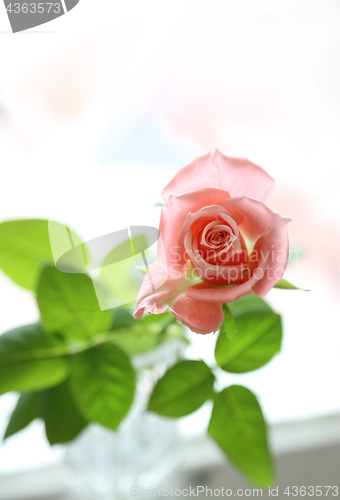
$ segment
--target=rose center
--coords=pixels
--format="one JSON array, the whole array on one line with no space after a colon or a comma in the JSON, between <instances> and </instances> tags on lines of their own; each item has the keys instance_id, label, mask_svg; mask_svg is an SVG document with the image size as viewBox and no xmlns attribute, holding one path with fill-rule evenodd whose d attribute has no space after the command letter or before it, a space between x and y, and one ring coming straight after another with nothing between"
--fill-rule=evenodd
<instances>
[{"instance_id":1,"label":"rose center","mask_svg":"<svg viewBox=\"0 0 340 500\"><path fill-rule=\"evenodd\" d=\"M218 250L224 249L228 250L232 245L237 238L232 230L229 226L225 225L221 225L221 222L217 223L215 222L208 224L202 233L201 240L201 244L208 248Z\"/></svg>"}]
</instances>

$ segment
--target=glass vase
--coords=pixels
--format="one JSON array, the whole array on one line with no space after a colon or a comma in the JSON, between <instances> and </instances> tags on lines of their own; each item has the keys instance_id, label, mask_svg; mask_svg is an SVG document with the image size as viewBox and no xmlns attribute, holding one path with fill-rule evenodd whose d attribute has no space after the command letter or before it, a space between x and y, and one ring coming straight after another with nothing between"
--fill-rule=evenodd
<instances>
[{"instance_id":1,"label":"glass vase","mask_svg":"<svg viewBox=\"0 0 340 500\"><path fill-rule=\"evenodd\" d=\"M182 356L185 346L180 340L173 340L145 353L135 356L132 361L138 373L135 399L129 413L115 433L98 425L91 424L76 440L67 446L65 451L66 479L67 498L87 500L107 500L132 498L138 489L158 489L168 485L177 484L181 453L176 428L176 421L145 411L154 384L159 377Z\"/></svg>"}]
</instances>

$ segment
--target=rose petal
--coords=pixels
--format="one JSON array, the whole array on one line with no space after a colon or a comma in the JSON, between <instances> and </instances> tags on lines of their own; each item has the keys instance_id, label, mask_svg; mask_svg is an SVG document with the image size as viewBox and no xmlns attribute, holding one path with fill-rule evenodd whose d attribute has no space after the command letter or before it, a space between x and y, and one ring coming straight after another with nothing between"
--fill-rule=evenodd
<instances>
[{"instance_id":1,"label":"rose petal","mask_svg":"<svg viewBox=\"0 0 340 500\"><path fill-rule=\"evenodd\" d=\"M196 231L203 229L205 225L209 223L209 218L213 219L217 217L221 214L227 213L227 210L219 205L212 205L214 206L205 207L201 209L194 213L189 213L187 216L178 236L177 242L178 248L180 251L181 261L179 262L184 262L184 242L186 235L196 221Z\"/></svg>"},{"instance_id":2,"label":"rose petal","mask_svg":"<svg viewBox=\"0 0 340 500\"><path fill-rule=\"evenodd\" d=\"M157 261L151 265L149 270L145 276L137 297L135 305L134 316L138 320L146 310L155 314L160 314L166 311L169 306L176 300L181 292L182 285L181 280L182 276L177 279L170 280L164 268Z\"/></svg>"},{"instance_id":3,"label":"rose petal","mask_svg":"<svg viewBox=\"0 0 340 500\"><path fill-rule=\"evenodd\" d=\"M187 296L200 300L204 300L216 302L232 302L244 295L252 292L261 297L265 296L268 292L281 278L284 272L288 258L288 233L287 224L291 219L282 216L270 209L261 202L245 197L225 200L221 203L229 210L239 210L244 217L243 221L240 226L240 231L252 240L257 240L250 258L250 262L256 253L259 264L252 277L246 282L236 286L225 288L213 289L204 284L201 284L190 287L187 291Z\"/></svg>"},{"instance_id":4,"label":"rose petal","mask_svg":"<svg viewBox=\"0 0 340 500\"><path fill-rule=\"evenodd\" d=\"M178 195L189 192L196 191L206 188L212 188L229 191L231 197L248 196L264 202L275 183L275 182L263 169L246 159L223 156L219 150L216 150L198 158L178 171L162 192L162 197L166 201L171 194Z\"/></svg>"},{"instance_id":5,"label":"rose petal","mask_svg":"<svg viewBox=\"0 0 340 500\"><path fill-rule=\"evenodd\" d=\"M198 300L216 303L226 303L238 300L239 298L252 292L252 288L262 277L267 265L265 258L266 252L261 257L257 269L260 271L257 275L256 270L252 277L247 281L238 285L218 288L214 288L202 283L189 287L186 292L187 296L192 298Z\"/></svg>"},{"instance_id":6,"label":"rose petal","mask_svg":"<svg viewBox=\"0 0 340 500\"><path fill-rule=\"evenodd\" d=\"M243 197L227 199L219 202L220 205L227 209L230 213L234 211L239 213L242 217L242 221L239 225L239 230L246 239L253 245L254 245L259 238L268 234L275 228L281 226L285 225L292 220L282 216L268 207L263 203L257 200L251 198Z\"/></svg>"},{"instance_id":7,"label":"rose petal","mask_svg":"<svg viewBox=\"0 0 340 500\"><path fill-rule=\"evenodd\" d=\"M183 265L185 261L184 256L184 248L183 244L184 240L185 232L181 231L187 217L204 207L208 207L208 211L215 208L210 205L216 205L222 200L229 198L229 193L221 190L208 188L210 189L203 189L197 192L176 196L171 195L162 210L159 230L163 244L158 246L157 250L159 263L164 266L167 264L169 271L169 276L173 277L176 274L178 267ZM217 208L222 214L226 209ZM182 239L179 242L180 234Z\"/></svg>"},{"instance_id":8,"label":"rose petal","mask_svg":"<svg viewBox=\"0 0 340 500\"><path fill-rule=\"evenodd\" d=\"M204 302L193 299L186 296L181 296L175 303L172 309L172 311L176 318L196 333L205 334L217 331L220 327L223 321L223 312L221 304Z\"/></svg>"},{"instance_id":9,"label":"rose petal","mask_svg":"<svg viewBox=\"0 0 340 500\"><path fill-rule=\"evenodd\" d=\"M167 278L165 282L165 271L156 261L150 268L149 272L145 277L136 301L134 316L137 319L141 318L145 310L154 314L161 314L170 309L178 320L193 331L197 333L204 334L218 330L223 320L223 313L221 305L202 302L184 296L186 288L192 283L188 277L188 268L183 269L183 274L176 279ZM160 283L162 284L157 288Z\"/></svg>"},{"instance_id":10,"label":"rose petal","mask_svg":"<svg viewBox=\"0 0 340 500\"><path fill-rule=\"evenodd\" d=\"M192 285L195 281L192 277L191 269L188 265L178 269L177 274L174 278L170 278L162 266L156 261L150 268L144 279L136 300L134 313L134 317L138 319L142 316L145 310L154 314L162 314L172 306L181 294L184 294L188 287Z\"/></svg>"},{"instance_id":11,"label":"rose petal","mask_svg":"<svg viewBox=\"0 0 340 500\"><path fill-rule=\"evenodd\" d=\"M190 230L185 237L185 248L188 255L200 279L212 285L223 285L235 282L240 280L244 280L245 277L244 272L246 268L245 264L229 266L223 266L220 264L212 264L203 259L202 255L199 253L196 242L192 240L192 235Z\"/></svg>"},{"instance_id":12,"label":"rose petal","mask_svg":"<svg viewBox=\"0 0 340 500\"><path fill-rule=\"evenodd\" d=\"M274 228L273 230L264 237L260 238L255 247L256 250L260 251L267 247L269 249L266 269L263 278L256 283L253 287L252 290L254 294L260 297L264 297L283 276L288 260L289 252L288 229L287 223Z\"/></svg>"}]
</instances>

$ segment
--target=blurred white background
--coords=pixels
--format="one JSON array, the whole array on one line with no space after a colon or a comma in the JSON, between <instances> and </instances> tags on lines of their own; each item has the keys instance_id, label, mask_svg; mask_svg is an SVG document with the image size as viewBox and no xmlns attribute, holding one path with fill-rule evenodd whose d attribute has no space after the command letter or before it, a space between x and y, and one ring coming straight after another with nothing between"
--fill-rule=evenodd
<instances>
[{"instance_id":1,"label":"blurred white background","mask_svg":"<svg viewBox=\"0 0 340 500\"><path fill-rule=\"evenodd\" d=\"M267 296L273 307L284 314L285 333L282 353L267 366L253 373L235 376L225 374L222 382L244 383L257 394L270 424L340 412L339 374L340 342L338 320L340 297L340 31L340 4L335 0L287 0L283 2L241 0L189 1L135 1L121 2L80 0L79 5L67 15L27 33L11 34L5 10L0 4L0 161L2 176L0 220L40 217L66 222L87 240L130 225L158 225L159 211L152 206L159 201L162 188L177 170L196 156L219 146L226 155L246 157L265 168L278 182L267 203L274 209L291 218L290 237L292 248L299 252L299 259L290 264L285 277L298 286L311 289L310 293L274 290ZM59 449L48 449L39 424L34 423L28 430L0 445L0 474L58 460ZM1 309L0 332L38 318L32 297L0 275ZM206 425L207 407L181 422L182 434L200 434ZM192 356L212 359L215 336L193 336ZM0 428L5 426L15 398L9 394L0 399Z\"/></svg>"}]
</instances>

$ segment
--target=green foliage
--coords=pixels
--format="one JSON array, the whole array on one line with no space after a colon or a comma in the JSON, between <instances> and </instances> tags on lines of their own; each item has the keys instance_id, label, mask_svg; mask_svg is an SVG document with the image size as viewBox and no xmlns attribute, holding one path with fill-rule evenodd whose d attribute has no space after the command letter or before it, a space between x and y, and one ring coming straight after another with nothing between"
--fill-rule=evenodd
<instances>
[{"instance_id":1,"label":"green foliage","mask_svg":"<svg viewBox=\"0 0 340 500\"><path fill-rule=\"evenodd\" d=\"M215 357L218 364L224 371L235 373L241 373L254 370L264 365L280 350L282 335L281 317L270 310L261 310L246 312L241 314L234 319L231 314L228 308L224 304L224 319L216 345L215 353Z\"/></svg>"},{"instance_id":2,"label":"green foliage","mask_svg":"<svg viewBox=\"0 0 340 500\"><path fill-rule=\"evenodd\" d=\"M5 433L4 438L5 439L11 436L20 431L30 424L34 420L41 416L41 392L35 392L33 393L28 393L22 394L19 398L16 406L12 414Z\"/></svg>"},{"instance_id":3,"label":"green foliage","mask_svg":"<svg viewBox=\"0 0 340 500\"><path fill-rule=\"evenodd\" d=\"M88 421L95 422L111 429L115 430L126 415L133 401L135 386L135 372L127 355L114 344L107 343L92 348L79 354L75 358L74 366L70 378L72 394L81 413Z\"/></svg>"},{"instance_id":4,"label":"green foliage","mask_svg":"<svg viewBox=\"0 0 340 500\"><path fill-rule=\"evenodd\" d=\"M177 418L187 415L193 412L203 405L207 399L211 398L213 394L214 377L209 367L202 361L186 360L182 360L170 368L156 384L149 400L148 410L152 411L164 416Z\"/></svg>"},{"instance_id":5,"label":"green foliage","mask_svg":"<svg viewBox=\"0 0 340 500\"><path fill-rule=\"evenodd\" d=\"M224 316L224 319L222 324L220 328L220 332L224 333L228 338L233 338L236 334L237 330L234 318L227 304L222 304L222 308Z\"/></svg>"},{"instance_id":6,"label":"green foliage","mask_svg":"<svg viewBox=\"0 0 340 500\"><path fill-rule=\"evenodd\" d=\"M139 320L138 321L134 319L132 314L130 310L123 308L117 308L112 310L113 314L113 319L112 324L111 326L112 330L119 330L124 329L133 328Z\"/></svg>"},{"instance_id":7,"label":"green foliage","mask_svg":"<svg viewBox=\"0 0 340 500\"><path fill-rule=\"evenodd\" d=\"M79 412L75 404L69 388L69 381L67 380L59 385L45 391L42 396L41 415L45 422L46 435L50 444L61 444L69 442L76 438L88 423Z\"/></svg>"},{"instance_id":8,"label":"green foliage","mask_svg":"<svg viewBox=\"0 0 340 500\"><path fill-rule=\"evenodd\" d=\"M234 385L226 388L216 395L211 418L208 429L209 433L231 461L253 482L261 486L268 486L274 481L274 474L272 462L268 446L266 425L259 405L255 396L246 388Z\"/></svg>"},{"instance_id":9,"label":"green foliage","mask_svg":"<svg viewBox=\"0 0 340 500\"><path fill-rule=\"evenodd\" d=\"M266 301L260 298L253 294L249 294L239 298L236 302L228 303L228 307L234 318L244 313L247 313L255 311L266 311L268 312L273 311L267 303Z\"/></svg>"},{"instance_id":10,"label":"green foliage","mask_svg":"<svg viewBox=\"0 0 340 500\"><path fill-rule=\"evenodd\" d=\"M158 344L158 340L156 335L150 335L147 329L143 331L146 333L142 333L136 336L133 329L131 333L127 332L126 335L122 336L115 341L116 345L120 346L124 351L130 355L137 355L150 350L156 348Z\"/></svg>"},{"instance_id":11,"label":"green foliage","mask_svg":"<svg viewBox=\"0 0 340 500\"><path fill-rule=\"evenodd\" d=\"M311 290L309 290L300 288L295 286L288 281L284 279L282 279L273 287L275 288L289 290L301 290L307 292Z\"/></svg>"},{"instance_id":12,"label":"green foliage","mask_svg":"<svg viewBox=\"0 0 340 500\"><path fill-rule=\"evenodd\" d=\"M40 418L45 421L46 435L50 444L63 444L71 441L76 438L88 423L80 414L75 404L69 389L68 379L60 384L49 389L37 392L29 393L25 393L21 395L13 412L6 430L4 438L5 439L22 430L34 420Z\"/></svg>"},{"instance_id":13,"label":"green foliage","mask_svg":"<svg viewBox=\"0 0 340 500\"><path fill-rule=\"evenodd\" d=\"M182 335L182 328L175 324L175 318L171 313L167 312L160 315L154 315L150 314L139 320L134 319L130 311L124 308L117 308L113 316L112 331L118 334L115 338L115 343L130 355L136 355L153 349L163 342L172 340L175 336L187 341Z\"/></svg>"},{"instance_id":14,"label":"green foliage","mask_svg":"<svg viewBox=\"0 0 340 500\"><path fill-rule=\"evenodd\" d=\"M69 372L69 364L66 358L62 355L64 351L64 345L57 337L47 334L42 328L40 324L32 324L15 329L0 336L0 394L12 391L27 392L34 391L55 385L65 379Z\"/></svg>"},{"instance_id":15,"label":"green foliage","mask_svg":"<svg viewBox=\"0 0 340 500\"><path fill-rule=\"evenodd\" d=\"M51 249L48 226L50 221L35 219L23 220L7 221L0 224L0 268L4 272L17 284L29 290L35 290L36 285L42 262L48 262L53 263L53 257ZM74 242L77 244L80 242L79 237L74 233L70 231ZM65 228L62 224L54 222L54 227Z\"/></svg>"},{"instance_id":16,"label":"green foliage","mask_svg":"<svg viewBox=\"0 0 340 500\"><path fill-rule=\"evenodd\" d=\"M59 332L69 341L85 340L98 333L105 332L110 328L111 316L109 310L101 311L98 302L91 278L84 274L63 273L57 270L54 266L45 265L41 273L37 288L37 301L40 311L43 324L47 331L54 332Z\"/></svg>"}]
</instances>

